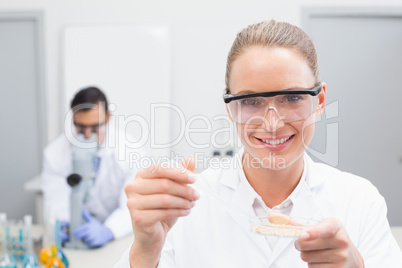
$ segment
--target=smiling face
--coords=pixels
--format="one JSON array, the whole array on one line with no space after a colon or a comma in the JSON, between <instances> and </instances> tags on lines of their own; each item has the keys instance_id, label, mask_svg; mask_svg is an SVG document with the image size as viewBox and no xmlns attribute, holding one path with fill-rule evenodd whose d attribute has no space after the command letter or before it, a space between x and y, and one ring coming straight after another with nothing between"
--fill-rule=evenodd
<instances>
[{"instance_id":1,"label":"smiling face","mask_svg":"<svg viewBox=\"0 0 402 268\"><path fill-rule=\"evenodd\" d=\"M230 93L235 95L249 93L253 93L297 89L308 89L316 86L316 80L309 66L304 58L294 50L288 49L287 48L254 46L250 47L233 62L229 83ZM266 116L266 120L259 125L243 124L236 124L238 132L246 153L248 153L259 160L265 167L273 169L282 169L287 167L299 159L303 154L306 146L310 143L313 136L314 130L315 107L312 107L312 115L307 119L286 123L280 119L277 113L273 110L269 110ZM325 84L322 84L322 90L315 103L322 108L325 103Z\"/></svg>"}]
</instances>

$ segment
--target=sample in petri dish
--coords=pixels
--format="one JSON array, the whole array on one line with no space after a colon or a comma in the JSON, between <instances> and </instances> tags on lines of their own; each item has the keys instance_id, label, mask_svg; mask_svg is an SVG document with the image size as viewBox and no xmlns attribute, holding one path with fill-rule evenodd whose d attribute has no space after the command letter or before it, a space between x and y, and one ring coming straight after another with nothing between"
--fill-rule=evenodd
<instances>
[{"instance_id":1,"label":"sample in petri dish","mask_svg":"<svg viewBox=\"0 0 402 268\"><path fill-rule=\"evenodd\" d=\"M301 218L292 218L281 214L275 213L271 213L265 217L258 217L250 219L251 231L261 235L272 236L276 236L294 238L298 238L303 231L309 227L318 223L318 221L313 219Z\"/></svg>"}]
</instances>

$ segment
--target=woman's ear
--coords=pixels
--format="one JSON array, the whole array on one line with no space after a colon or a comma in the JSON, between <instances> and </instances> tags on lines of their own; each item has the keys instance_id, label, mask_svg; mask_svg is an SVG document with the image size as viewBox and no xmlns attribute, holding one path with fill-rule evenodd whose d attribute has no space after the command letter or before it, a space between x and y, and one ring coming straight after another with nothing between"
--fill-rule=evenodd
<instances>
[{"instance_id":1,"label":"woman's ear","mask_svg":"<svg viewBox=\"0 0 402 268\"><path fill-rule=\"evenodd\" d=\"M321 116L324 110L326 103L326 83L324 82L322 83L321 84L321 91L318 95L318 101L316 109L316 117L317 117Z\"/></svg>"},{"instance_id":2,"label":"woman's ear","mask_svg":"<svg viewBox=\"0 0 402 268\"><path fill-rule=\"evenodd\" d=\"M226 110L231 121L233 122L233 119L230 113L228 106L228 104L224 104L226 105Z\"/></svg>"}]
</instances>

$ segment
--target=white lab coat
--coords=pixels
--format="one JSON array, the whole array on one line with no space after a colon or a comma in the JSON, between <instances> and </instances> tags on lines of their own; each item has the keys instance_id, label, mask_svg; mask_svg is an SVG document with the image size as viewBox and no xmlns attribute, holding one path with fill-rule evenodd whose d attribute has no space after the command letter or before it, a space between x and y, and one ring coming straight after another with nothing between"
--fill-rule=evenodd
<instances>
[{"instance_id":1,"label":"white lab coat","mask_svg":"<svg viewBox=\"0 0 402 268\"><path fill-rule=\"evenodd\" d=\"M215 268L229 267L234 268L256 267L267 268L292 268L307 267L306 263L301 260L299 251L295 250L294 239L280 237L272 251L265 237L251 232L249 219L256 216L238 174L243 171L240 162L234 161L231 168L209 169L197 177L196 187L201 193L201 197L196 203L189 216L180 218L169 233L164 247L159 265L160 268ZM391 232L386 216L387 211L384 199L370 182L357 176L343 172L323 164L315 163L305 154L305 166L306 178L302 181L301 189L293 199L293 206L290 216L295 217L307 217L319 218L334 217L340 220L365 261L365 268L376 268L381 267L402 268L402 254ZM116 268L129 268L128 255L128 249L122 257Z\"/></svg>"},{"instance_id":2,"label":"white lab coat","mask_svg":"<svg viewBox=\"0 0 402 268\"><path fill-rule=\"evenodd\" d=\"M130 153L139 154L144 157L142 150L131 150L126 153L118 150L127 150L126 146L120 146L116 137L123 140L125 132L116 133L112 127L108 127L104 144L100 148L98 152L100 159L100 163L96 178L91 189L89 201L86 206L93 215L111 229L115 239L120 238L132 232L131 221L126 204L127 199L124 190L125 184L130 180L134 179L137 168L137 163L133 163L130 157ZM53 219L57 219L63 221L69 221L70 216L69 201L71 188L67 183L67 178L72 172L72 161L71 146L64 133L45 148L44 153L44 160L42 174L42 188L44 195L44 211L45 223ZM139 159L137 155L134 159Z\"/></svg>"}]
</instances>

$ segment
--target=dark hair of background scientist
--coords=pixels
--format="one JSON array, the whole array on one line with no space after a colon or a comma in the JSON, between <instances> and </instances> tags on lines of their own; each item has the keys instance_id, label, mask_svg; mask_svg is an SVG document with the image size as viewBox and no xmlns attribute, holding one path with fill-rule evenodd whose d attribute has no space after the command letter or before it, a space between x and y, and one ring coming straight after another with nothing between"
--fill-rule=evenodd
<instances>
[{"instance_id":1,"label":"dark hair of background scientist","mask_svg":"<svg viewBox=\"0 0 402 268\"><path fill-rule=\"evenodd\" d=\"M105 109L105 112L107 115L108 111L108 102L106 96L99 88L91 86L92 87L88 87L81 90L76 94L71 102L71 108L74 109L77 105L84 104L95 104L102 103ZM89 107L88 109L80 109L80 111L89 111Z\"/></svg>"}]
</instances>

